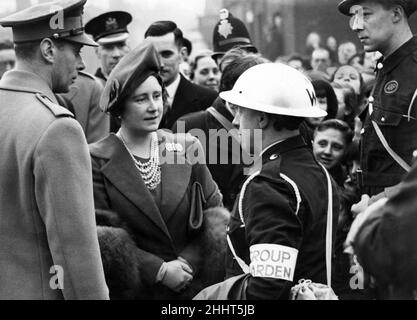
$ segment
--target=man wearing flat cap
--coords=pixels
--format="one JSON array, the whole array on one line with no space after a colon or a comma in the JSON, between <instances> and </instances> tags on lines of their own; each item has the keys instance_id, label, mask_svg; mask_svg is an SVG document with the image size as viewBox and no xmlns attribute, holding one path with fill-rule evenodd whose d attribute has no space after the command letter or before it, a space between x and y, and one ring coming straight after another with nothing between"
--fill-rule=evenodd
<instances>
[{"instance_id":1,"label":"man wearing flat cap","mask_svg":"<svg viewBox=\"0 0 417 320\"><path fill-rule=\"evenodd\" d=\"M381 193L390 194L390 187L397 185L410 168L413 152L417 147L417 102L414 98L417 94L417 38L413 36L408 20L409 16L417 9L417 2L406 0L344 0L339 5L339 12L350 16L350 27L355 32L367 52L378 51L384 56L377 63L376 74L376 82L368 102L368 106L360 116L363 124L361 147L362 193L371 197Z\"/></svg>"},{"instance_id":2,"label":"man wearing flat cap","mask_svg":"<svg viewBox=\"0 0 417 320\"><path fill-rule=\"evenodd\" d=\"M83 63L79 53L83 45L97 45L83 32L82 13L86 0L66 0L39 4L0 19L0 25L12 28L16 54L16 65L14 70L6 72L0 82L0 128L2 156L0 160L0 256L0 299L108 299L108 289L105 282L95 223L91 164L86 141L82 129L71 112L57 104L54 94L67 92L77 76L79 68Z\"/></svg>"},{"instance_id":3,"label":"man wearing flat cap","mask_svg":"<svg viewBox=\"0 0 417 320\"><path fill-rule=\"evenodd\" d=\"M120 11L110 11L102 14L92 19L86 23L85 29L86 33L90 34L99 45L96 49L96 54L100 62L100 67L96 70L95 75L100 81L104 89L108 76L117 64L130 50L128 42L129 38L129 33L127 27L132 21L132 17L128 12ZM107 120L110 121L110 132L116 132L120 126L119 121L112 118Z\"/></svg>"}]
</instances>

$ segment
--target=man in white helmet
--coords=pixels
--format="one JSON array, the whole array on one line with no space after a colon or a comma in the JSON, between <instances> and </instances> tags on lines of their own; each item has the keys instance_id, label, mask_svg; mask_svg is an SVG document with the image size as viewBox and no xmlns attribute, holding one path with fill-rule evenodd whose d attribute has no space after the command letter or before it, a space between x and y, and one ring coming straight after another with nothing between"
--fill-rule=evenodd
<instances>
[{"instance_id":1,"label":"man in white helmet","mask_svg":"<svg viewBox=\"0 0 417 320\"><path fill-rule=\"evenodd\" d=\"M299 279L309 279L317 283L328 284L330 269L326 267L330 257L338 214L338 200L334 184L323 167L318 164L299 132L298 127L305 117L322 117L327 114L317 106L317 101L313 87L309 80L297 70L282 64L267 63L252 67L243 73L235 84L232 90L220 93L220 97L238 109L233 123L238 127L242 140L242 148L251 153L257 148L254 144L261 143L262 149L254 172L244 184L232 215L228 233L227 278L247 272L233 288L229 297L239 299L288 299L291 287L298 283ZM329 207L330 209L329 220L334 226L332 231L328 231L329 239L326 243L326 228ZM259 134L256 130L261 130L261 141L255 141ZM330 246L326 257L326 244Z\"/></svg>"}]
</instances>

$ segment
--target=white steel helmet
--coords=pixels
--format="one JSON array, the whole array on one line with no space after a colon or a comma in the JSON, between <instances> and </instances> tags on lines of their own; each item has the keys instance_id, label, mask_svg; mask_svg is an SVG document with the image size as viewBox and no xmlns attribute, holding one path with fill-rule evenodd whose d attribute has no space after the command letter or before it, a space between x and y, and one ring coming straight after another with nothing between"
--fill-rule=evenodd
<instances>
[{"instance_id":1,"label":"white steel helmet","mask_svg":"<svg viewBox=\"0 0 417 320\"><path fill-rule=\"evenodd\" d=\"M232 90L221 92L219 97L228 102L246 108L273 114L301 117L310 117L315 118L327 116L327 112L319 108L315 92L310 80L300 72L293 68L280 63L264 63L252 67L245 71L237 80Z\"/></svg>"}]
</instances>

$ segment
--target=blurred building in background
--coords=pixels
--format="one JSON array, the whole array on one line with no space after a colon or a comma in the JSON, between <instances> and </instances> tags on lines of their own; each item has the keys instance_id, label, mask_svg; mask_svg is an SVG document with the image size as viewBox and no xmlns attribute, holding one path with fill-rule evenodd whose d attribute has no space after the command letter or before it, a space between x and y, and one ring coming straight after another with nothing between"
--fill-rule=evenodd
<instances>
[{"instance_id":1,"label":"blurred building in background","mask_svg":"<svg viewBox=\"0 0 417 320\"><path fill-rule=\"evenodd\" d=\"M133 20L129 27L131 35L131 46L134 47L142 41L145 30L151 23L157 20L174 20L183 31L185 36L192 41L194 50L207 48L212 49L212 42L213 30L219 19L219 12L220 8L226 8L235 16L242 20L247 26L254 43L266 57L274 60L276 55L288 55L296 52L302 54L306 53L305 41L308 34L312 32L316 32L321 35L323 46L329 36L333 36L339 43L348 40L353 41L360 50L361 46L354 33L349 30L348 19L337 11L338 0L87 0L84 17L85 22L106 11L119 10L127 11L132 14ZM51 1L49 0L0 0L0 18L14 12L28 7L32 4ZM94 72L97 66L97 61L93 48L83 48L82 55L86 63L88 72ZM0 39L11 38L10 28L0 28ZM416 15L411 18L412 31L417 31L417 20Z\"/></svg>"}]
</instances>

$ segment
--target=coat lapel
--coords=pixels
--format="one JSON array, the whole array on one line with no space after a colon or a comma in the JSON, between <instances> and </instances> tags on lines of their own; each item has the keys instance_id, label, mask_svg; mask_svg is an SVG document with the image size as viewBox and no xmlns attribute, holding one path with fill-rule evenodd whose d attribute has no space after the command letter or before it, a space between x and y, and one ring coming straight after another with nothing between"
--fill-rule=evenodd
<instances>
[{"instance_id":1,"label":"coat lapel","mask_svg":"<svg viewBox=\"0 0 417 320\"><path fill-rule=\"evenodd\" d=\"M153 197L148 190L140 176L140 174L136 167L127 150L116 136L113 133L110 137L113 151L111 153L109 161L102 167L102 172L121 193L127 198L142 212L152 221L171 239L170 235Z\"/></svg>"},{"instance_id":2,"label":"coat lapel","mask_svg":"<svg viewBox=\"0 0 417 320\"><path fill-rule=\"evenodd\" d=\"M165 158L161 166L162 201L161 206L161 210L166 222L170 219L176 210L182 200L190 182L192 167L185 159L185 154L186 146L185 141L178 141L174 140L173 135L165 133L161 130L157 132L159 133L160 150L165 150L167 156ZM181 153L174 150L169 152L170 148L166 148L166 143L173 145L177 143L181 145L184 149Z\"/></svg>"}]
</instances>

